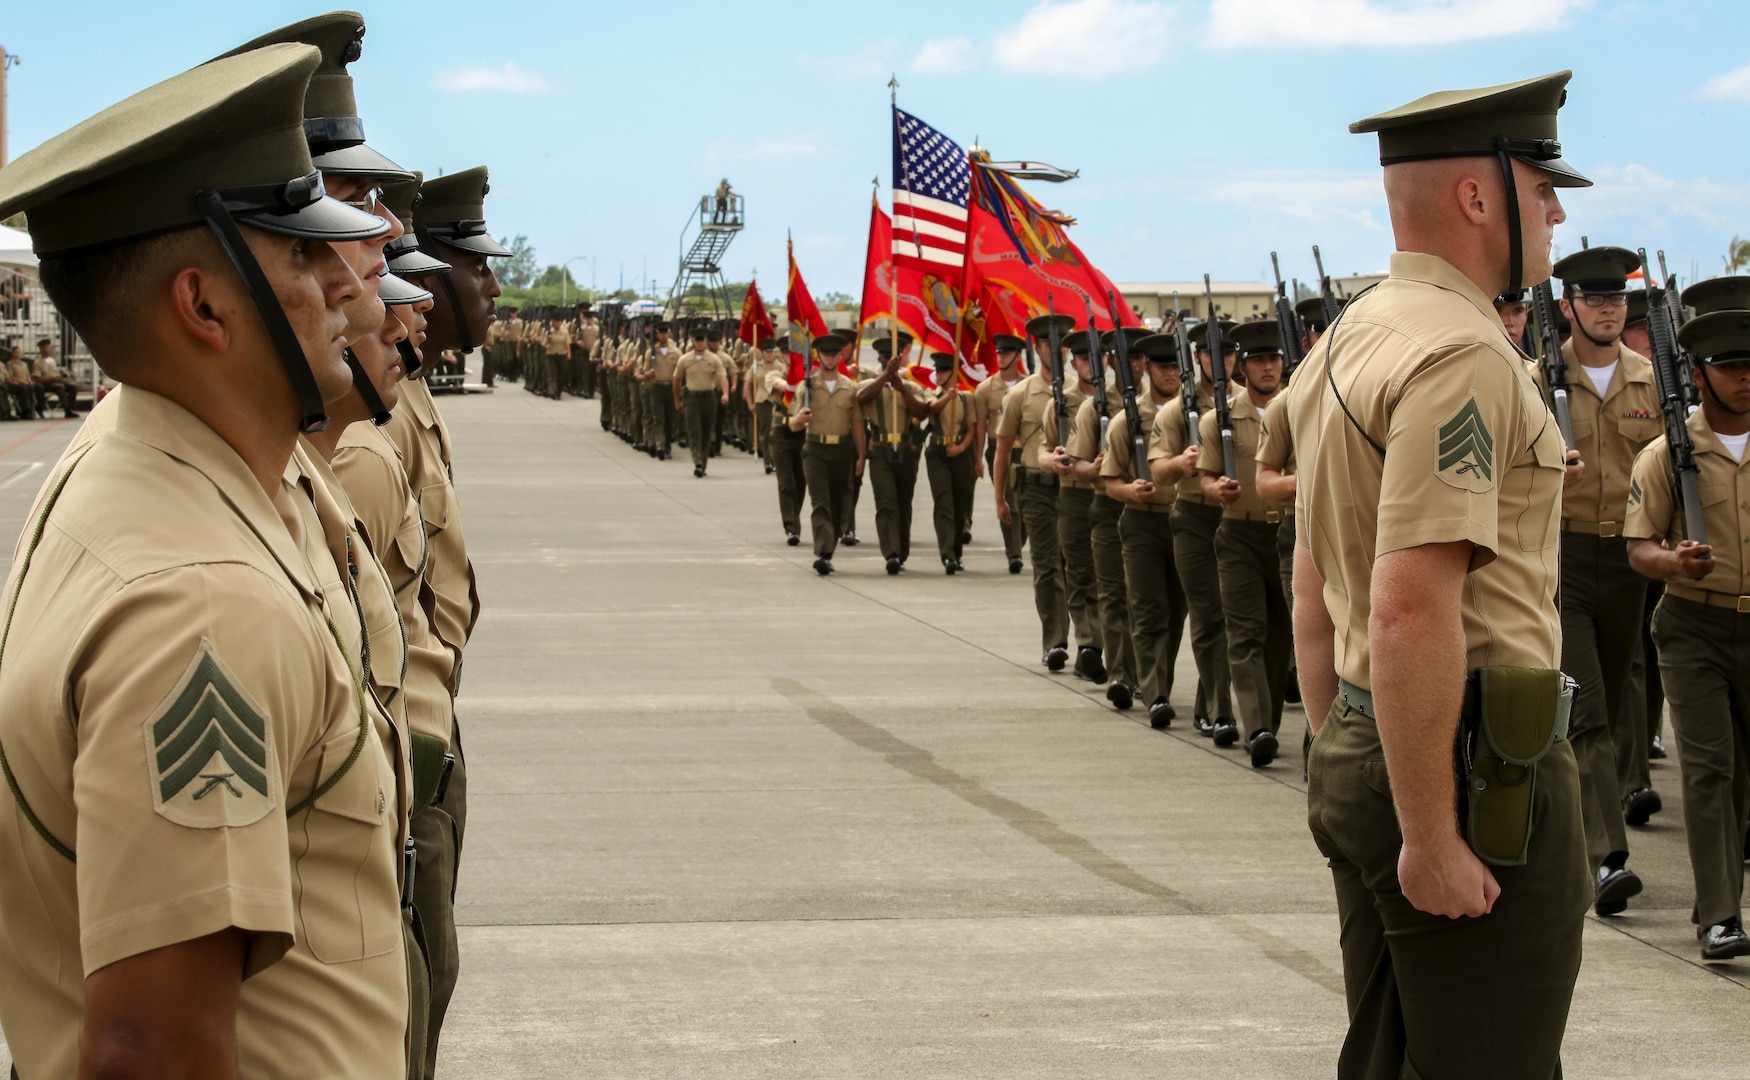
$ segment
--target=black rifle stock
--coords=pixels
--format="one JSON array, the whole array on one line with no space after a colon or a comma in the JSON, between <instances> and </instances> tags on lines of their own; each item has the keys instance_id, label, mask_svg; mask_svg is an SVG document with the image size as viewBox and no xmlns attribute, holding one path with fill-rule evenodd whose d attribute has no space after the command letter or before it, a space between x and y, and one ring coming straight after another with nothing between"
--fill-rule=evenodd
<instances>
[{"instance_id":1,"label":"black rifle stock","mask_svg":"<svg viewBox=\"0 0 1750 1080\"><path fill-rule=\"evenodd\" d=\"M1085 299L1089 341L1089 367L1096 409L1097 437L1100 445L1104 445L1109 422L1107 394L1104 373L1104 352L1091 306L1091 300ZM1118 329L1114 309L1114 330Z\"/></svg>"},{"instance_id":2,"label":"black rifle stock","mask_svg":"<svg viewBox=\"0 0 1750 1080\"><path fill-rule=\"evenodd\" d=\"M1199 375L1188 330L1180 316L1179 297L1175 293L1175 335L1176 357L1181 380L1181 401L1186 430L1187 446L1194 447L1200 446L1200 410L1198 406Z\"/></svg>"},{"instance_id":3,"label":"black rifle stock","mask_svg":"<svg viewBox=\"0 0 1750 1080\"><path fill-rule=\"evenodd\" d=\"M1051 317L1051 323L1047 333L1049 355L1047 359L1052 380L1051 388L1060 446L1068 440L1068 413L1064 390L1064 367L1062 361L1061 333L1055 318L1054 298L1048 298L1048 311Z\"/></svg>"},{"instance_id":4,"label":"black rifle stock","mask_svg":"<svg viewBox=\"0 0 1750 1080\"><path fill-rule=\"evenodd\" d=\"M1138 399L1138 388L1130 358L1128 340L1120 329L1115 328L1114 357L1114 369L1118 381L1131 442L1132 474L1135 479L1149 479L1147 451L1147 433L1143 430ZM1105 432L1101 431L1101 446L1105 446Z\"/></svg>"},{"instance_id":5,"label":"black rifle stock","mask_svg":"<svg viewBox=\"0 0 1750 1080\"><path fill-rule=\"evenodd\" d=\"M1538 325L1538 340L1540 347L1540 362L1548 388L1552 407L1565 448L1569 450L1576 449L1571 416L1569 383L1566 374L1566 362L1562 355L1560 332L1556 322L1556 307L1550 282L1546 280L1532 288L1531 293L1535 318Z\"/></svg>"},{"instance_id":6,"label":"black rifle stock","mask_svg":"<svg viewBox=\"0 0 1750 1080\"><path fill-rule=\"evenodd\" d=\"M1688 429L1688 362L1677 345L1673 306L1679 306L1667 277L1665 289L1646 287L1648 304L1648 332L1657 391L1661 402L1670 454L1673 485L1683 514L1686 538L1707 544L1705 523L1698 491L1699 465L1695 459L1693 439ZM1642 251L1643 267L1646 254Z\"/></svg>"},{"instance_id":7,"label":"black rifle stock","mask_svg":"<svg viewBox=\"0 0 1750 1080\"><path fill-rule=\"evenodd\" d=\"M1312 245L1312 251L1320 285L1321 310L1326 321L1327 330L1335 322L1341 311L1341 305L1333 289L1330 278L1325 274L1322 263L1322 257L1318 245Z\"/></svg>"},{"instance_id":8,"label":"black rifle stock","mask_svg":"<svg viewBox=\"0 0 1750 1080\"><path fill-rule=\"evenodd\" d=\"M1214 391L1214 404L1222 447L1223 463L1223 475L1231 479L1236 478L1234 435L1229 397L1229 384L1224 357L1225 346L1219 320L1216 316L1209 274L1204 276L1206 291L1206 305L1209 317L1206 325L1208 350L1211 356L1211 378Z\"/></svg>"},{"instance_id":9,"label":"black rifle stock","mask_svg":"<svg viewBox=\"0 0 1750 1080\"><path fill-rule=\"evenodd\" d=\"M1302 347L1303 336L1298 317L1292 302L1288 299L1286 285L1281 276L1277 252L1271 251L1271 258L1277 293L1275 311L1283 346L1284 364L1282 376L1285 381L1292 375L1304 358Z\"/></svg>"}]
</instances>

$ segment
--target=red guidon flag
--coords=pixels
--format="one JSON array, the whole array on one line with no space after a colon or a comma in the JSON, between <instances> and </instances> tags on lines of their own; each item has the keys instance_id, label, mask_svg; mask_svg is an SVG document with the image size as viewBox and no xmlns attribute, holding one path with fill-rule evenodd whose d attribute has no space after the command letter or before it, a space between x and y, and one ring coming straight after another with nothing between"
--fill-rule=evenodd
<instances>
[{"instance_id":1,"label":"red guidon flag","mask_svg":"<svg viewBox=\"0 0 1750 1080\"><path fill-rule=\"evenodd\" d=\"M967 202L970 180L966 153L960 146L923 121L894 106L892 234L893 269L897 280L899 300L898 322L913 336L923 351L955 352L962 314L960 289L967 231Z\"/></svg>"},{"instance_id":2,"label":"red guidon flag","mask_svg":"<svg viewBox=\"0 0 1750 1080\"><path fill-rule=\"evenodd\" d=\"M788 323L787 347L790 360L788 381L790 385L797 386L805 379L810 367L810 356L812 339L828 334L828 327L809 291L794 258L793 243L787 240L788 266L786 312Z\"/></svg>"},{"instance_id":3,"label":"red guidon flag","mask_svg":"<svg viewBox=\"0 0 1750 1080\"><path fill-rule=\"evenodd\" d=\"M775 329L757 287L757 282L750 282L741 313L738 334L740 340L755 348L760 340L775 337Z\"/></svg>"},{"instance_id":4,"label":"red guidon flag","mask_svg":"<svg viewBox=\"0 0 1750 1080\"><path fill-rule=\"evenodd\" d=\"M966 301L977 308L979 320L969 320L968 332L976 332L980 357L995 369L989 339L994 334L1025 335L1025 323L1054 306L1057 313L1071 315L1079 327L1085 327L1089 308L1101 330L1111 329L1115 321L1130 327L1141 323L1108 278L1092 264L1068 236L1065 228L1075 222L1066 215L1045 209L1006 174L983 166L981 157L971 162L972 175L964 281ZM1116 313L1108 305L1109 295L1118 298Z\"/></svg>"}]
</instances>

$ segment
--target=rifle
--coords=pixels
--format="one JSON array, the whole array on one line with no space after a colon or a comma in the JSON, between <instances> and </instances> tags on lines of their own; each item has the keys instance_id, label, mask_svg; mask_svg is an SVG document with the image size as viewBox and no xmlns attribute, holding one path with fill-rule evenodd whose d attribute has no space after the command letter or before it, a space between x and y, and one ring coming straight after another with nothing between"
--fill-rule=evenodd
<instances>
[{"instance_id":1,"label":"rifle","mask_svg":"<svg viewBox=\"0 0 1750 1080\"><path fill-rule=\"evenodd\" d=\"M802 408L806 409L811 407L811 378L813 363L812 333L805 321L803 325L804 347L804 378L801 391Z\"/></svg>"},{"instance_id":2,"label":"rifle","mask_svg":"<svg viewBox=\"0 0 1750 1080\"><path fill-rule=\"evenodd\" d=\"M1560 334L1555 322L1555 303L1550 282L1546 280L1532 288L1531 293L1538 330L1538 340L1541 347L1540 361L1548 386L1554 413L1566 449L1576 449L1569 400L1569 389L1561 347Z\"/></svg>"},{"instance_id":3,"label":"rifle","mask_svg":"<svg viewBox=\"0 0 1750 1080\"><path fill-rule=\"evenodd\" d=\"M1104 374L1104 351L1091 306L1091 298L1085 297L1086 315L1088 325L1090 376L1093 387L1093 397L1095 402L1098 444L1104 447L1107 429L1109 425L1107 392ZM1117 333L1116 309L1112 308L1114 320L1114 333Z\"/></svg>"},{"instance_id":4,"label":"rifle","mask_svg":"<svg viewBox=\"0 0 1750 1080\"><path fill-rule=\"evenodd\" d=\"M1667 277L1665 289L1654 289L1643 275L1648 302L1648 332L1657 391L1660 396L1671 460L1672 479L1684 517L1686 538L1707 544L1705 524L1698 489L1699 466L1695 459L1693 438L1687 428L1688 408L1688 364L1677 345L1673 307L1681 308ZM1640 253L1645 267L1645 250Z\"/></svg>"},{"instance_id":5,"label":"rifle","mask_svg":"<svg viewBox=\"0 0 1750 1080\"><path fill-rule=\"evenodd\" d=\"M1675 279L1670 275L1666 265L1665 255L1662 250L1657 253L1665 295L1664 307L1669 321L1673 342L1677 340L1676 336L1688 318L1687 310L1682 303ZM1692 415L1701 403L1699 389L1694 383L1690 367L1686 364L1680 364L1678 373L1680 383L1683 389L1687 412Z\"/></svg>"},{"instance_id":6,"label":"rifle","mask_svg":"<svg viewBox=\"0 0 1750 1080\"><path fill-rule=\"evenodd\" d=\"M1217 420L1222 446L1224 475L1231 479L1236 479L1237 469L1235 462L1234 431L1228 394L1228 380L1224 358L1224 343L1219 320L1216 316L1209 274L1205 274L1206 304L1209 316L1206 329L1208 347L1211 357L1211 375Z\"/></svg>"},{"instance_id":7,"label":"rifle","mask_svg":"<svg viewBox=\"0 0 1750 1080\"><path fill-rule=\"evenodd\" d=\"M1322 259L1318 245L1313 245L1312 250L1319 279L1322 312L1326 322L1327 330L1336 321L1341 311L1341 304L1333 290L1330 278L1325 274L1322 264Z\"/></svg>"},{"instance_id":8,"label":"rifle","mask_svg":"<svg viewBox=\"0 0 1750 1080\"><path fill-rule=\"evenodd\" d=\"M1187 445L1193 447L1200 446L1200 411L1198 405L1199 374L1188 332L1180 315L1179 298L1175 292L1175 337L1177 364L1181 380L1181 392L1182 409L1187 430Z\"/></svg>"},{"instance_id":9,"label":"rifle","mask_svg":"<svg viewBox=\"0 0 1750 1080\"><path fill-rule=\"evenodd\" d=\"M1138 389L1130 360L1128 340L1120 328L1115 328L1114 364L1132 445L1132 475L1139 480L1149 478L1147 459L1147 433L1143 430L1138 400ZM1100 446L1105 446L1105 433L1102 429ZM1109 306L1114 301L1109 293Z\"/></svg>"},{"instance_id":10,"label":"rifle","mask_svg":"<svg viewBox=\"0 0 1750 1080\"><path fill-rule=\"evenodd\" d=\"M1031 334L1024 334L1024 358L1026 374L1033 374L1037 369L1037 360L1033 345L1033 339Z\"/></svg>"},{"instance_id":11,"label":"rifle","mask_svg":"<svg viewBox=\"0 0 1750 1080\"><path fill-rule=\"evenodd\" d=\"M1052 321L1048 331L1049 367L1052 379L1051 387L1060 445L1068 441L1068 413L1064 390L1064 367L1062 362L1061 333L1055 319L1054 298L1048 298L1048 311Z\"/></svg>"},{"instance_id":12,"label":"rifle","mask_svg":"<svg viewBox=\"0 0 1750 1080\"><path fill-rule=\"evenodd\" d=\"M1283 346L1284 364L1282 376L1285 382L1305 357L1301 347L1303 335L1298 317L1291 302L1288 298L1286 285L1281 277L1277 253L1272 250L1271 257L1277 292L1275 304L1276 315Z\"/></svg>"}]
</instances>

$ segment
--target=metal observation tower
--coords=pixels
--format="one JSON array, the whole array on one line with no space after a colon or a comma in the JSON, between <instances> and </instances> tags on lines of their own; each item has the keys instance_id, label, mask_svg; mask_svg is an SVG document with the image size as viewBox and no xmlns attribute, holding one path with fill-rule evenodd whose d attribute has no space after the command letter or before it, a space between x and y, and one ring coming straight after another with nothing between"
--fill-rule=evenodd
<instances>
[{"instance_id":1,"label":"metal observation tower","mask_svg":"<svg viewBox=\"0 0 1750 1080\"><path fill-rule=\"evenodd\" d=\"M702 197L684 225L680 237L680 255L677 275L665 305L671 318L683 316L683 304L696 287L702 287L702 295L693 296L695 303L702 301L706 306L698 311L714 318L727 318L738 314L729 297L721 268L722 260L734 238L744 227L744 198L728 189L726 180L716 193Z\"/></svg>"}]
</instances>

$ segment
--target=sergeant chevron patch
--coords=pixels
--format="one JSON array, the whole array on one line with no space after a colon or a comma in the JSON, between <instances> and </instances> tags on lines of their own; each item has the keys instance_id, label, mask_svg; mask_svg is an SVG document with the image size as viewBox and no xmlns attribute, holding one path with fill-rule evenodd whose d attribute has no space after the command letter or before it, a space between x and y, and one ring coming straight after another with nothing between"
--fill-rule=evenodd
<instances>
[{"instance_id":1,"label":"sergeant chevron patch","mask_svg":"<svg viewBox=\"0 0 1750 1080\"><path fill-rule=\"evenodd\" d=\"M1485 423L1474 395L1435 431L1436 443L1437 477L1450 486L1475 493L1482 493L1492 489L1494 469L1494 440Z\"/></svg>"},{"instance_id":2,"label":"sergeant chevron patch","mask_svg":"<svg viewBox=\"0 0 1750 1080\"><path fill-rule=\"evenodd\" d=\"M243 693L209 641L203 637L199 650L159 711L144 724L147 771L157 812L174 823L193 828L246 826L260 819L278 803L278 764L266 716Z\"/></svg>"}]
</instances>

